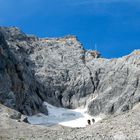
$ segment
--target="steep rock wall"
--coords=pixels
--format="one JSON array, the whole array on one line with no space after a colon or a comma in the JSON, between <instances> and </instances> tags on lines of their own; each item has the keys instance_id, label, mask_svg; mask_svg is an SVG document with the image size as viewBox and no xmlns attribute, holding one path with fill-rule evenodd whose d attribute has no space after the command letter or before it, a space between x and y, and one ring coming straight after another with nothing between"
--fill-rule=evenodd
<instances>
[{"instance_id":1,"label":"steep rock wall","mask_svg":"<svg viewBox=\"0 0 140 140\"><path fill-rule=\"evenodd\" d=\"M39 38L34 36L26 35L17 28L1 28L1 32L5 39L5 43L8 48L7 50L11 53L9 60L14 66L16 62L16 68L9 68L12 70L16 70L12 72L12 74L16 73L16 81L18 78L20 82L17 82L20 92L14 87L12 91L16 98L13 99L19 107L21 107L28 102L27 107L30 107L31 110L35 110L40 111L40 108L42 108L42 102L45 101L57 106L61 106L69 108L76 108L80 106L88 106L88 110L91 115L98 115L101 113L107 114L111 114L122 111L125 111L132 108L136 103L140 101L140 87L139 83L140 69L140 51L138 50L127 56L121 58L115 59L109 59L101 58L99 53L96 51L91 51L85 50L80 42L73 36L69 36L62 38ZM20 101L19 95L28 95L28 98L22 97ZM26 86L19 83L23 80ZM3 87L11 87L10 84L5 86L5 83ZM25 108L26 112L32 112ZM2 58L2 64L5 58ZM34 109L32 106L35 102ZM11 61L14 58L12 62Z\"/></svg>"},{"instance_id":2,"label":"steep rock wall","mask_svg":"<svg viewBox=\"0 0 140 140\"><path fill-rule=\"evenodd\" d=\"M19 110L21 113L29 115L36 114L34 113L41 112L47 114L47 110L46 109L43 105L43 96L41 99L41 94L43 94L42 88L44 88L35 80L34 75L28 67L26 60L29 61L26 57L26 52L25 54L24 48L21 48L16 45L14 46L11 42L11 44L8 42L11 38L12 42L16 43L22 38L22 40L26 39L26 35L22 34L21 35L22 37L20 37L19 30L16 28L0 28L0 102L9 107ZM17 34L17 37L13 36Z\"/></svg>"}]
</instances>

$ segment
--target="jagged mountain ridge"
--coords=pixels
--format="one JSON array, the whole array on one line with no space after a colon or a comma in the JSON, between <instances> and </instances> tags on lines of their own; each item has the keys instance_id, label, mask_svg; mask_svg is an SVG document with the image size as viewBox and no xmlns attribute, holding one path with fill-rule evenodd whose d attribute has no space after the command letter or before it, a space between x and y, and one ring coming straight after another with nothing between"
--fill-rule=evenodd
<instances>
[{"instance_id":1,"label":"jagged mountain ridge","mask_svg":"<svg viewBox=\"0 0 140 140\"><path fill-rule=\"evenodd\" d=\"M0 27L0 58L1 76L0 95L1 93L0 100L4 104L14 108L25 114L31 115L40 112L47 113L42 103L45 101L57 106L61 106L69 108L76 108L80 106L88 106L88 110L91 115L99 115L100 113L107 114L111 114L124 111L131 109L134 105L140 101L140 93L139 95L140 87L139 83L140 69L140 51L136 49L132 54L116 59L109 59L101 58L99 52L85 50L80 42L73 36L69 36L62 38L40 38L33 36L27 35L17 28Z\"/></svg>"}]
</instances>

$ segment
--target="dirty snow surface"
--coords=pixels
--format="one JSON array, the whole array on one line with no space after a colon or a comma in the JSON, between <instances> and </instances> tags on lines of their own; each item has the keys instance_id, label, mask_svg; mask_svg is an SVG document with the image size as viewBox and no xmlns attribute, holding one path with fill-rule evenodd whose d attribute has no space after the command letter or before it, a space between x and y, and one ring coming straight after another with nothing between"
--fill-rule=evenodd
<instances>
[{"instance_id":1,"label":"dirty snow surface","mask_svg":"<svg viewBox=\"0 0 140 140\"><path fill-rule=\"evenodd\" d=\"M45 115L40 113L36 115L28 117L28 121L32 124L44 125L49 126L55 125L57 124L70 127L86 127L88 125L87 121L88 119L92 120L90 119L94 118L96 123L98 121L102 119L99 117L93 117L87 114L87 109L83 108L85 109L77 108L79 109L69 109L57 107L51 105L46 102L43 104L45 104L48 110L48 116Z\"/></svg>"}]
</instances>

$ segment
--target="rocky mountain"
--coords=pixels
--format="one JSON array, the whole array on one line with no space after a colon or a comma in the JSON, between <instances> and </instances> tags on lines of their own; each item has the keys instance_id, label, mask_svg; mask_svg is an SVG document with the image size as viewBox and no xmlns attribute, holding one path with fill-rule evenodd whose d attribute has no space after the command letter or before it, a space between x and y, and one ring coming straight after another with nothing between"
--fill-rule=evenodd
<instances>
[{"instance_id":1,"label":"rocky mountain","mask_svg":"<svg viewBox=\"0 0 140 140\"><path fill-rule=\"evenodd\" d=\"M48 139L61 140L71 139L75 140L79 139L88 140L94 139L101 140L108 139L114 140L123 139L121 140L130 139L140 139L139 121L140 103L140 50L136 50L130 54L121 58L107 59L102 57L100 53L94 50L86 50L75 36L68 36L61 38L41 38L31 35L26 34L16 27L0 27L0 139L22 140L27 139L44 140ZM80 107L87 107L89 115L97 116L103 114L107 117L93 125L83 128L69 128L58 125L50 127L30 125L24 122L26 118L23 114L31 116L40 112L48 115L48 111L45 104L43 102L45 101L57 107L63 107L73 109Z\"/></svg>"},{"instance_id":2,"label":"rocky mountain","mask_svg":"<svg viewBox=\"0 0 140 140\"><path fill-rule=\"evenodd\" d=\"M42 102L46 101L56 106L60 106L68 108L76 108L82 106L88 106L88 113L95 116L101 114L111 114L123 112L132 109L134 105L140 101L140 54L140 50L136 50L129 55L116 59L110 59L102 58L100 52L89 50L85 50L83 46L75 36L68 36L61 38L41 38L31 35L27 35L19 29L15 27L0 27L0 102L5 105L18 110L19 111L24 114L31 115L41 112L47 114L47 111Z\"/></svg>"},{"instance_id":3,"label":"rocky mountain","mask_svg":"<svg viewBox=\"0 0 140 140\"><path fill-rule=\"evenodd\" d=\"M47 110L43 107L42 103L43 101L41 96L40 93L43 88L37 81L34 76L34 74L31 69L28 68L29 59L27 57L27 49L25 45L24 47L24 42L28 43L32 39L30 38L29 38L17 28L5 28L1 27L0 30L0 102L5 105L12 108L16 109L22 113L24 114L31 115L37 113L38 111L47 114ZM21 41L23 44L19 45Z\"/></svg>"}]
</instances>

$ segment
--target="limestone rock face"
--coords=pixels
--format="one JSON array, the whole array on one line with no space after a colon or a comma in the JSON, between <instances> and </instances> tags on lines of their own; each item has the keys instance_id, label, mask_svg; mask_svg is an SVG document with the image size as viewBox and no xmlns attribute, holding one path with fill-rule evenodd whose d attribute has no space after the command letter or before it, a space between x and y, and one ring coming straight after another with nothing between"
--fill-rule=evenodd
<instances>
[{"instance_id":1,"label":"limestone rock face","mask_svg":"<svg viewBox=\"0 0 140 140\"><path fill-rule=\"evenodd\" d=\"M50 39L40 39L38 43L38 47L34 47L33 51L34 52L30 54L30 59L35 65L30 68L35 71L35 75L36 79L46 87L46 91L47 101L54 105L59 106L61 106L71 108L75 108L79 106L84 105L88 102L88 100L93 93L95 89L93 82L94 79L92 79L90 70L86 65L86 59L85 61L86 54L86 50L84 50L81 44L76 38L77 37L69 36L64 38ZM91 55L92 59L95 57Z\"/></svg>"},{"instance_id":2,"label":"limestone rock face","mask_svg":"<svg viewBox=\"0 0 140 140\"><path fill-rule=\"evenodd\" d=\"M19 29L15 28L0 28L0 102L9 107L14 108L18 110L22 113L25 114L30 115L34 114L38 112L42 112L47 114L47 111L45 107L43 107L43 101L41 97L41 94L43 94L43 90L42 92L41 85L35 80L33 72L28 68L27 61L29 64L27 56L26 47L25 45L25 48L17 43L21 41L21 40L25 42L27 38Z\"/></svg>"},{"instance_id":3,"label":"limestone rock face","mask_svg":"<svg viewBox=\"0 0 140 140\"><path fill-rule=\"evenodd\" d=\"M127 56L116 59L110 59L100 58L100 52L85 50L82 45L75 36L69 36L62 38L40 38L25 34L17 28L11 28L1 27L0 32L0 99L3 104L17 109L25 114L33 114L37 112L47 112L42 103L45 101L57 106L61 106L69 108L76 108L82 106L87 106L88 110L91 115L99 115L100 113L111 114L128 110L132 108L136 103L140 101L140 86L139 82L140 72L140 51L138 50Z\"/></svg>"},{"instance_id":4,"label":"limestone rock face","mask_svg":"<svg viewBox=\"0 0 140 140\"><path fill-rule=\"evenodd\" d=\"M97 115L101 113L110 114L112 114L116 112L122 112L133 108L134 105L140 101L140 93L139 95L140 89L140 62L140 54L139 56L140 51L138 50L136 51L135 51L131 54L127 56L121 58L108 60L104 59L98 59L96 62L95 60L90 64L90 68L92 72L97 71L99 72L98 75L99 82L95 93L93 94L97 94L97 98L95 100L91 101L89 105L88 104L89 112L89 113L93 115ZM94 65L95 67L92 66Z\"/></svg>"}]
</instances>

